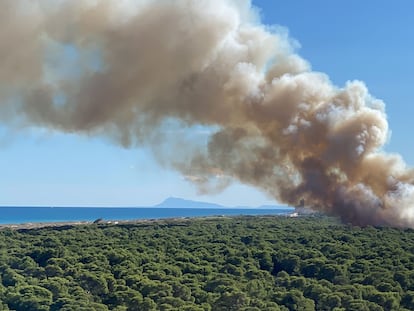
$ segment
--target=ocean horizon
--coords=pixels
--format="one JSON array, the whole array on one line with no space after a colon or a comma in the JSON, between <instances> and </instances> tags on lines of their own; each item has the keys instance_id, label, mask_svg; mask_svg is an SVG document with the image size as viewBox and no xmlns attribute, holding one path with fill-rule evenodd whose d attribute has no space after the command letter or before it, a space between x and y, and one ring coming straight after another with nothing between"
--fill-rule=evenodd
<instances>
[{"instance_id":1,"label":"ocean horizon","mask_svg":"<svg viewBox=\"0 0 414 311\"><path fill-rule=\"evenodd\" d=\"M45 207L17 206L13 207L7 206L0 206L0 224L14 224L37 223L90 221L94 221L98 219L102 219L106 221L129 220L139 220L175 218L187 218L215 216L229 216L248 215L252 216L269 215L286 215L293 212L294 208L285 207L277 208L196 208L187 207L177 208L153 207Z\"/></svg>"}]
</instances>

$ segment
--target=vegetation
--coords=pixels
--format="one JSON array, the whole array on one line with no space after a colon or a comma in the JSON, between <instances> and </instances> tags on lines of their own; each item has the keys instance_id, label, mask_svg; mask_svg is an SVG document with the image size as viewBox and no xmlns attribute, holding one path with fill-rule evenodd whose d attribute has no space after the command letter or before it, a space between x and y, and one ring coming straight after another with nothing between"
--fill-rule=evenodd
<instances>
[{"instance_id":1,"label":"vegetation","mask_svg":"<svg viewBox=\"0 0 414 311\"><path fill-rule=\"evenodd\" d=\"M293 218L270 216L161 221L123 225L96 224L83 226L21 230L3 229L0 233L0 310L181 310L188 311L215 310L275 311L280 310L414 310L414 230L370 227L362 228L339 224L332 219L311 217Z\"/></svg>"}]
</instances>

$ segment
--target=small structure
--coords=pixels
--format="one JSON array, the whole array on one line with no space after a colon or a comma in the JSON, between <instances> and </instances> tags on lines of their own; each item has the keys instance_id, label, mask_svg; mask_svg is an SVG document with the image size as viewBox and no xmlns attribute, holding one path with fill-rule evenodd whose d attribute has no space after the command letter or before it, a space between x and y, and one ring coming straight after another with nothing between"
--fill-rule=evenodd
<instances>
[{"instance_id":1,"label":"small structure","mask_svg":"<svg viewBox=\"0 0 414 311\"><path fill-rule=\"evenodd\" d=\"M317 212L310 208L305 206L305 200L302 198L297 206L295 206L295 210L288 216L293 217L295 217L307 215L312 215L316 213Z\"/></svg>"}]
</instances>

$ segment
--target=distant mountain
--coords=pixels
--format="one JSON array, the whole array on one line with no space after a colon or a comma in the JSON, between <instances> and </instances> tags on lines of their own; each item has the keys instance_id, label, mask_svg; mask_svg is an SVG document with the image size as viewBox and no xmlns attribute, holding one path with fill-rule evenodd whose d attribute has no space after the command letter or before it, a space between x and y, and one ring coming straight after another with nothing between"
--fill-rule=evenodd
<instances>
[{"instance_id":1,"label":"distant mountain","mask_svg":"<svg viewBox=\"0 0 414 311\"><path fill-rule=\"evenodd\" d=\"M241 209L246 208L271 209L290 208L285 206L271 205L264 205L256 207L248 206L235 206L229 207L218 204L206 202L197 201L182 199L183 198L170 197L165 200L159 204L153 206L153 207L164 208L237 208Z\"/></svg>"},{"instance_id":2,"label":"distant mountain","mask_svg":"<svg viewBox=\"0 0 414 311\"><path fill-rule=\"evenodd\" d=\"M154 206L154 207L163 208L225 208L227 207L221 205L212 203L196 201L188 200L180 198L170 197L165 200L159 204Z\"/></svg>"},{"instance_id":3,"label":"distant mountain","mask_svg":"<svg viewBox=\"0 0 414 311\"><path fill-rule=\"evenodd\" d=\"M262 205L255 208L262 209L288 209L292 208L290 206L282 205Z\"/></svg>"}]
</instances>

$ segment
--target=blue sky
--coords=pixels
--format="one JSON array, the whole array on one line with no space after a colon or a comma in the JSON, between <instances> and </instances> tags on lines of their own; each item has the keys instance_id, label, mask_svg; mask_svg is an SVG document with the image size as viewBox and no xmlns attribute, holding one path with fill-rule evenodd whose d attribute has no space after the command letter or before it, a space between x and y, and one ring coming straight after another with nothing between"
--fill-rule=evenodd
<instances>
[{"instance_id":1,"label":"blue sky","mask_svg":"<svg viewBox=\"0 0 414 311\"><path fill-rule=\"evenodd\" d=\"M29 132L11 133L6 129L0 129L0 205L94 206L142 206L155 204L170 196L209 201L229 205L248 205L275 204L276 202L254 189L243 185L235 184L220 194L199 196L195 187L186 181L177 173L160 167L145 149L122 149L101 138L52 133L42 130ZM356 79L364 81L373 95L385 101L388 118L392 133L390 141L385 148L389 152L399 152L410 166L414 165L413 143L414 123L411 119L414 113L414 57L414 20L412 16L414 4L407 0L385 1L362 1L350 0L345 2L320 0L310 1L301 0L273 1L257 0L252 3L259 8L262 21L268 25L280 25L288 29L291 37L300 43L299 54L311 63L313 70L325 72L337 86L343 86L346 81Z\"/></svg>"}]
</instances>

